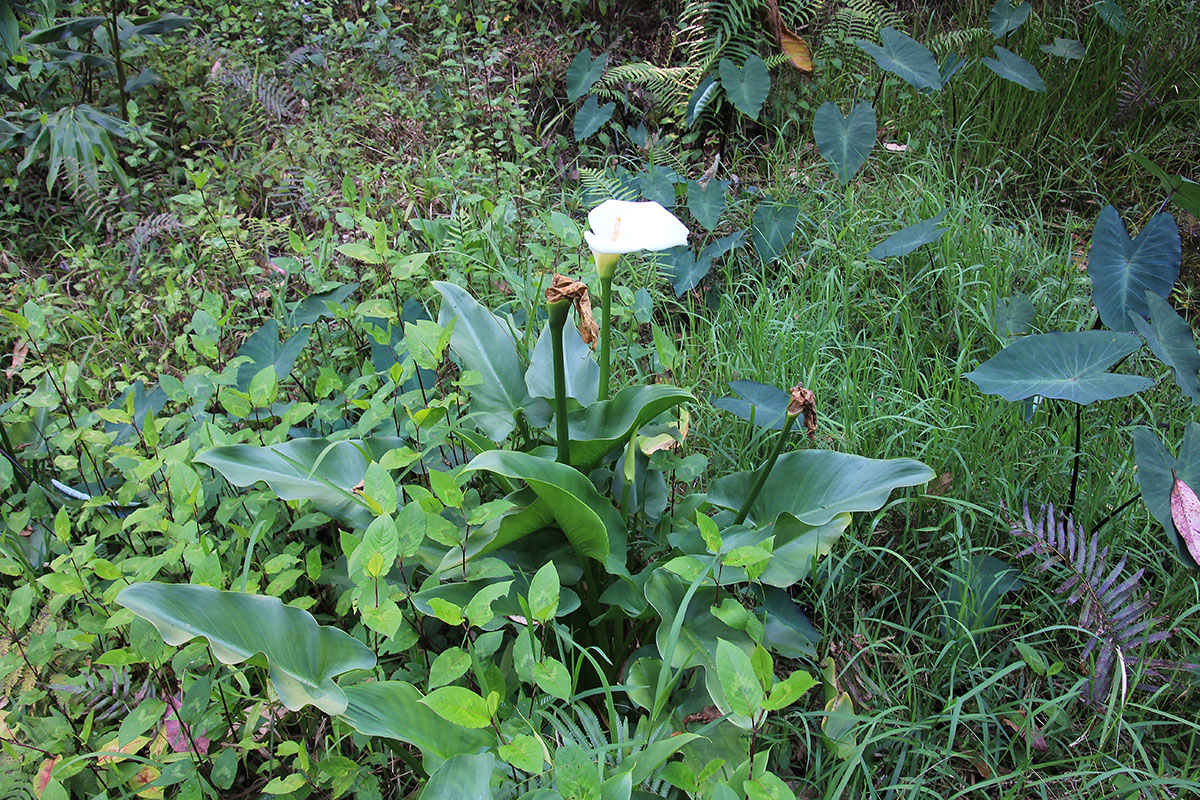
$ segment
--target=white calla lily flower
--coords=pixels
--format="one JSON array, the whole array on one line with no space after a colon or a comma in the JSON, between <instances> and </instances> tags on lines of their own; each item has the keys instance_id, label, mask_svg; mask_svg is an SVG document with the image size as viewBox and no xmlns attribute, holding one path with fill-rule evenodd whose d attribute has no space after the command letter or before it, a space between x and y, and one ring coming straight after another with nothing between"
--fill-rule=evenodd
<instances>
[{"instance_id":1,"label":"white calla lily flower","mask_svg":"<svg viewBox=\"0 0 1200 800\"><path fill-rule=\"evenodd\" d=\"M588 219L591 229L583 234L599 265L602 255L619 255L643 250L658 251L687 244L688 228L662 205L653 201L636 202L613 200L607 200L589 212ZM610 260L615 264L616 259L602 259Z\"/></svg>"}]
</instances>

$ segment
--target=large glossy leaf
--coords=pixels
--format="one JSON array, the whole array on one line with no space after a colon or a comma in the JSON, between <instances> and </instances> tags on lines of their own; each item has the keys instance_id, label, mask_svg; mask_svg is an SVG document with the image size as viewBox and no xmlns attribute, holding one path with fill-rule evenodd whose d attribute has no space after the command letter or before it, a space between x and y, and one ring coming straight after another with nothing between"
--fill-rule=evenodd
<instances>
[{"instance_id":1,"label":"large glossy leaf","mask_svg":"<svg viewBox=\"0 0 1200 800\"><path fill-rule=\"evenodd\" d=\"M1192 328L1188 322L1182 318L1168 302L1151 291L1146 291L1145 298L1150 315L1150 322L1132 313L1131 319L1138 332L1142 334L1151 350L1165 364L1173 369L1177 384L1195 405L1200 405L1200 353L1197 349Z\"/></svg>"},{"instance_id":2,"label":"large glossy leaf","mask_svg":"<svg viewBox=\"0 0 1200 800\"><path fill-rule=\"evenodd\" d=\"M1142 346L1137 335L1096 330L1077 332L1058 332L1020 337L965 377L972 381L986 394L997 394L1013 402L1036 396L1066 400L1084 405L1097 401L1130 395L1153 386L1153 380L1140 376L1108 373L1107 369Z\"/></svg>"},{"instance_id":3,"label":"large glossy leaf","mask_svg":"<svg viewBox=\"0 0 1200 800\"><path fill-rule=\"evenodd\" d=\"M617 511L578 470L555 461L516 451L494 450L478 455L465 467L464 471L483 470L526 482L546 505L566 537L581 555L605 562L614 551L624 560L624 527Z\"/></svg>"},{"instance_id":4,"label":"large glossy leaf","mask_svg":"<svg viewBox=\"0 0 1200 800\"><path fill-rule=\"evenodd\" d=\"M120 32L120 41L125 41L136 36L155 36L176 31L193 25L193 19L172 13L167 13L159 16L146 17L135 19L132 26Z\"/></svg>"},{"instance_id":5,"label":"large glossy leaf","mask_svg":"<svg viewBox=\"0 0 1200 800\"><path fill-rule=\"evenodd\" d=\"M995 59L985 57L981 59L982 63L1001 77L1036 92L1045 92L1045 84L1034 66L1024 59L1001 46L994 46Z\"/></svg>"},{"instance_id":6,"label":"large glossy leaf","mask_svg":"<svg viewBox=\"0 0 1200 800\"><path fill-rule=\"evenodd\" d=\"M785 589L808 577L814 563L827 554L851 522L850 513L839 513L828 522L820 525L805 524L789 513L782 513L773 523L747 526L736 526L722 530L722 544L720 552L722 556L738 548L763 544L773 536L771 547L772 556L758 580L761 584ZM670 543L685 554L704 556L707 550L698 529L672 533L668 537ZM723 586L749 582L743 567L722 566L719 583Z\"/></svg>"},{"instance_id":7,"label":"large glossy leaf","mask_svg":"<svg viewBox=\"0 0 1200 800\"><path fill-rule=\"evenodd\" d=\"M208 640L215 658L228 666L252 659L265 660L275 690L284 706L295 712L310 704L332 715L340 714L347 708L347 698L332 678L352 670L372 669L377 661L373 653L355 638L338 629L319 625L308 612L286 605L274 597L221 591L205 586L149 582L130 585L117 595L117 602L153 624L167 643L176 647L200 636Z\"/></svg>"},{"instance_id":8,"label":"large glossy leaf","mask_svg":"<svg viewBox=\"0 0 1200 800\"><path fill-rule=\"evenodd\" d=\"M483 382L471 387L471 411L480 430L497 442L503 441L514 429L516 412L534 403L525 382L525 368L518 355L512 333L498 318L480 304L465 290L449 282L436 281L432 284L442 295L444 300L437 322L444 327L453 319L457 319L451 338L451 347L461 360L464 370L478 372Z\"/></svg>"},{"instance_id":9,"label":"large glossy leaf","mask_svg":"<svg viewBox=\"0 0 1200 800\"><path fill-rule=\"evenodd\" d=\"M273 319L267 322L247 339L237 351L236 356L249 358L250 362L242 363L238 368L236 386L241 391L246 391L256 374L267 367L273 366L278 380L282 379L290 373L298 356L303 350L309 338L310 329L301 330L281 345L279 341L279 324Z\"/></svg>"},{"instance_id":10,"label":"large glossy leaf","mask_svg":"<svg viewBox=\"0 0 1200 800\"><path fill-rule=\"evenodd\" d=\"M752 220L752 240L762 265L770 265L781 257L785 248L793 237L799 216L799 205L793 200L779 200L767 199L758 204Z\"/></svg>"},{"instance_id":11,"label":"large glossy leaf","mask_svg":"<svg viewBox=\"0 0 1200 800\"><path fill-rule=\"evenodd\" d=\"M706 587L698 590L684 610L684 600L687 588L673 575L659 568L650 576L645 585L645 596L660 616L655 638L660 655L673 669L704 668L706 687L713 702L722 713L729 713L731 709L719 680L715 660L718 639L722 639L738 647L748 654L754 650L755 643L745 631L727 625L712 613L711 608L717 604L715 589ZM671 651L671 630L682 610L683 615L677 638Z\"/></svg>"},{"instance_id":12,"label":"large glossy leaf","mask_svg":"<svg viewBox=\"0 0 1200 800\"><path fill-rule=\"evenodd\" d=\"M759 526L770 524L786 512L807 525L824 526L842 513L877 510L883 506L891 492L898 488L923 484L934 477L933 471L923 463L910 459L892 459L882 460L824 450L804 450L784 454L779 458L750 510L748 521ZM709 503L738 511L748 495L757 473L746 470L723 477L714 482L708 494Z\"/></svg>"},{"instance_id":13,"label":"large glossy leaf","mask_svg":"<svg viewBox=\"0 0 1200 800\"><path fill-rule=\"evenodd\" d=\"M848 116L843 117L834 101L827 101L816 112L813 123L813 133L821 155L832 165L839 180L845 183L865 164L868 155L876 140L875 110L868 102L855 103Z\"/></svg>"},{"instance_id":14,"label":"large glossy leaf","mask_svg":"<svg viewBox=\"0 0 1200 800\"><path fill-rule=\"evenodd\" d=\"M617 105L612 102L601 105L595 95L589 97L576 114L573 125L573 133L576 142L581 141L591 136L600 130L611 118Z\"/></svg>"},{"instance_id":15,"label":"large glossy leaf","mask_svg":"<svg viewBox=\"0 0 1200 800\"><path fill-rule=\"evenodd\" d=\"M710 271L715 260L722 257L735 248L741 245L745 228L713 241L706 245L700 253L696 254L686 245L658 253L657 258L663 276L671 282L677 298L696 287Z\"/></svg>"},{"instance_id":16,"label":"large glossy leaf","mask_svg":"<svg viewBox=\"0 0 1200 800\"><path fill-rule=\"evenodd\" d=\"M927 219L904 228L870 250L865 257L880 260L891 257L902 257L924 245L938 241L949 228L937 227L949 209L945 209L932 218Z\"/></svg>"},{"instance_id":17,"label":"large glossy leaf","mask_svg":"<svg viewBox=\"0 0 1200 800\"><path fill-rule=\"evenodd\" d=\"M863 39L856 39L855 44L872 56L879 67L900 77L915 88L920 89L941 90L942 84L939 67L932 53L923 45L900 31L887 27L880 31L882 46Z\"/></svg>"},{"instance_id":18,"label":"large glossy leaf","mask_svg":"<svg viewBox=\"0 0 1200 800\"><path fill-rule=\"evenodd\" d=\"M346 309L346 301L358 287L358 282L347 284L338 284L329 289L312 294L297 304L291 315L290 323L292 327L298 328L313 324L322 318L335 316L332 308Z\"/></svg>"},{"instance_id":19,"label":"large glossy leaf","mask_svg":"<svg viewBox=\"0 0 1200 800\"><path fill-rule=\"evenodd\" d=\"M1192 557L1185 542L1176 529L1171 513L1170 498L1176 477L1192 487L1200 486L1200 424L1191 421L1186 428L1178 458L1174 457L1151 429L1144 427L1135 428L1134 436L1138 483L1145 506L1168 534L1175 546L1179 561L1192 569L1200 569L1200 565Z\"/></svg>"},{"instance_id":20,"label":"large glossy leaf","mask_svg":"<svg viewBox=\"0 0 1200 800\"><path fill-rule=\"evenodd\" d=\"M146 417L157 415L165 405L167 397L163 388L157 384L147 392L144 382L139 379L108 406L109 409L126 410L129 399L132 393L132 423L120 423L106 422L105 427L106 432L115 434L112 445L119 445L126 441L134 432L143 430Z\"/></svg>"},{"instance_id":21,"label":"large glossy leaf","mask_svg":"<svg viewBox=\"0 0 1200 800\"><path fill-rule=\"evenodd\" d=\"M481 749L495 743L495 737L487 729L469 729L446 721L425 705L419 702L424 695L409 683L398 681L379 681L348 686L343 690L349 704L340 717L361 734L390 738L412 745L421 751L427 770L432 771L442 761L460 755L477 753Z\"/></svg>"},{"instance_id":22,"label":"large glossy leaf","mask_svg":"<svg viewBox=\"0 0 1200 800\"><path fill-rule=\"evenodd\" d=\"M90 16L72 19L49 28L33 31L25 36L25 42L42 45L65 41L74 38L87 35L106 22L106 18L102 16Z\"/></svg>"},{"instance_id":23,"label":"large glossy leaf","mask_svg":"<svg viewBox=\"0 0 1200 800\"><path fill-rule=\"evenodd\" d=\"M457 755L446 761L431 775L420 795L422 800L463 800L467 798L488 798L493 796L490 786L491 776L496 763L496 756L492 753L488 752L475 755Z\"/></svg>"},{"instance_id":24,"label":"large glossy leaf","mask_svg":"<svg viewBox=\"0 0 1200 800\"><path fill-rule=\"evenodd\" d=\"M577 327L571 323L563 327L562 336L564 346L565 390L566 397L574 399L582 406L586 407L597 401L599 382L599 366L593 358L591 350L583 341ZM548 323L543 329L535 346L525 378L527 389L532 397L552 400L555 396L553 369L553 344Z\"/></svg>"},{"instance_id":25,"label":"large glossy leaf","mask_svg":"<svg viewBox=\"0 0 1200 800\"><path fill-rule=\"evenodd\" d=\"M776 387L750 380L735 380L728 384L736 397L713 398L710 402L716 407L728 411L741 418L752 422L757 426L771 430L782 430L790 397L789 393Z\"/></svg>"},{"instance_id":26,"label":"large glossy leaf","mask_svg":"<svg viewBox=\"0 0 1200 800\"><path fill-rule=\"evenodd\" d=\"M1182 251L1178 228L1173 217L1167 213L1161 213L1152 218L1132 241L1115 207L1108 205L1100 212L1092 237L1087 270L1093 285L1093 298L1103 323L1112 330L1133 330L1132 313L1144 319L1149 317L1145 296L1147 290L1165 299L1179 276Z\"/></svg>"},{"instance_id":27,"label":"large glossy leaf","mask_svg":"<svg viewBox=\"0 0 1200 800\"><path fill-rule=\"evenodd\" d=\"M804 658L816 660L816 645L820 640L820 634L786 590L775 588L768 588L764 593L764 629L763 642L766 647L784 657L797 659Z\"/></svg>"},{"instance_id":28,"label":"large glossy leaf","mask_svg":"<svg viewBox=\"0 0 1200 800\"><path fill-rule=\"evenodd\" d=\"M622 390L611 400L593 404L586 409L568 414L571 464L582 472L590 472L605 454L628 441L632 433L668 409L686 402L695 402L695 397L685 390L666 385L630 386Z\"/></svg>"},{"instance_id":29,"label":"large glossy leaf","mask_svg":"<svg viewBox=\"0 0 1200 800\"><path fill-rule=\"evenodd\" d=\"M719 66L720 81L725 90L726 96L737 110L751 118L756 119L769 92L770 86L770 78L766 64L759 56L751 54L740 69L733 62L725 58L720 59Z\"/></svg>"},{"instance_id":30,"label":"large glossy leaf","mask_svg":"<svg viewBox=\"0 0 1200 800\"><path fill-rule=\"evenodd\" d=\"M714 230L718 225L726 203L725 195L729 185L728 181L711 179L704 185L692 180L688 182L687 197L688 209L696 220L705 228L710 231Z\"/></svg>"},{"instance_id":31,"label":"large glossy leaf","mask_svg":"<svg viewBox=\"0 0 1200 800\"><path fill-rule=\"evenodd\" d=\"M352 490L363 482L369 462L379 460L387 451L404 446L404 440L392 437L374 437L369 439L332 442L323 438L298 439L265 447L240 444L210 449L195 456L194 461L212 467L234 485L244 488L262 480L283 500L308 499L323 513L352 527L366 529L376 516L362 497Z\"/></svg>"},{"instance_id":32,"label":"large glossy leaf","mask_svg":"<svg viewBox=\"0 0 1200 800\"><path fill-rule=\"evenodd\" d=\"M1023 2L1014 7L1009 0L997 0L990 11L988 18L989 28L994 38L1002 38L1007 34L1018 29L1028 19L1031 9L1029 2Z\"/></svg>"},{"instance_id":33,"label":"large glossy leaf","mask_svg":"<svg viewBox=\"0 0 1200 800\"><path fill-rule=\"evenodd\" d=\"M720 84L716 77L708 74L699 84L690 97L686 109L686 120L689 126L694 125L696 121L718 96Z\"/></svg>"},{"instance_id":34,"label":"large glossy leaf","mask_svg":"<svg viewBox=\"0 0 1200 800\"><path fill-rule=\"evenodd\" d=\"M600 79L607 64L608 54L603 52L593 60L589 50L585 49L579 52L568 67L566 74L567 98L569 102L574 102L587 93L595 82Z\"/></svg>"}]
</instances>

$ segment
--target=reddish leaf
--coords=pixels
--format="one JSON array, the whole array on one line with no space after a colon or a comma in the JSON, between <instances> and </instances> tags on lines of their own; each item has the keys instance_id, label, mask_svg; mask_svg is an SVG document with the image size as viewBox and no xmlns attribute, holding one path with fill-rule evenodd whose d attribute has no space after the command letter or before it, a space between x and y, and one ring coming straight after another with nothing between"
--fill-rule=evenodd
<instances>
[{"instance_id":1,"label":"reddish leaf","mask_svg":"<svg viewBox=\"0 0 1200 800\"><path fill-rule=\"evenodd\" d=\"M1170 499L1172 519L1179 534L1183 539L1193 560L1200 564L1200 501L1194 491L1172 471L1174 483Z\"/></svg>"}]
</instances>

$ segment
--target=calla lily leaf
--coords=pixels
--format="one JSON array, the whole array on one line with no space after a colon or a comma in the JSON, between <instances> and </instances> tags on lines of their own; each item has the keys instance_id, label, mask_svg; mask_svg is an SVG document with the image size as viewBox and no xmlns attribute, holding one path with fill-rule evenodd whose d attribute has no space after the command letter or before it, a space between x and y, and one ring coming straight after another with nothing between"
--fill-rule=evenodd
<instances>
[{"instance_id":1,"label":"calla lily leaf","mask_svg":"<svg viewBox=\"0 0 1200 800\"><path fill-rule=\"evenodd\" d=\"M451 348L462 361L464 370L478 372L483 378L482 382L471 387L471 411L480 430L497 442L503 441L515 428L515 414L521 409L543 411L547 408L545 402L531 397L525 381L526 368L521 361L510 329L490 311L478 303L466 290L450 282L434 281L433 285L443 296L443 304L438 317L438 324L445 327L452 318L457 318L451 337Z\"/></svg>"},{"instance_id":2,"label":"calla lily leaf","mask_svg":"<svg viewBox=\"0 0 1200 800\"><path fill-rule=\"evenodd\" d=\"M923 463L908 458L881 460L824 450L802 450L780 456L749 512L748 522L759 527L773 523L782 514L789 514L807 525L822 527L843 513L878 510L885 504L892 491L898 488L924 484L934 477L934 472ZM743 471L726 476L714 482L708 494L708 501L714 505L737 511L749 496L757 471Z\"/></svg>"},{"instance_id":3,"label":"calla lily leaf","mask_svg":"<svg viewBox=\"0 0 1200 800\"><path fill-rule=\"evenodd\" d=\"M323 438L296 439L285 443L264 447L241 444L210 449L195 456L194 461L211 467L219 472L232 484L244 488L262 480L283 500L308 499L323 513L354 528L366 529L376 517L366 500L353 490L363 482L369 464L380 459L387 451L405 446L406 440L393 437L373 437L369 439L332 442Z\"/></svg>"},{"instance_id":4,"label":"calla lily leaf","mask_svg":"<svg viewBox=\"0 0 1200 800\"><path fill-rule=\"evenodd\" d=\"M581 407L589 406L597 401L599 382L599 367L593 358L591 350L583 341L577 327L569 323L563 327L562 335L564 346L565 388L566 397L576 400ZM548 323L543 328L535 347L525 379L530 395L536 398L553 399L555 395L553 371L552 340Z\"/></svg>"},{"instance_id":5,"label":"calla lily leaf","mask_svg":"<svg viewBox=\"0 0 1200 800\"><path fill-rule=\"evenodd\" d=\"M573 467L585 473L590 472L606 454L628 441L632 433L668 409L686 402L695 402L694 396L684 390L665 385L629 386L619 392L612 400L596 403L583 410L569 414L570 455Z\"/></svg>"},{"instance_id":6,"label":"calla lily leaf","mask_svg":"<svg viewBox=\"0 0 1200 800\"><path fill-rule=\"evenodd\" d=\"M149 582L130 585L117 595L117 602L153 624L168 645L178 646L199 637L208 640L214 656L226 666L263 657L280 702L295 712L310 704L333 716L347 709L347 698L332 678L353 670L373 669L377 660L372 652L355 638L336 628L319 625L307 611L285 605L276 597L220 591L206 586Z\"/></svg>"},{"instance_id":7,"label":"calla lily leaf","mask_svg":"<svg viewBox=\"0 0 1200 800\"><path fill-rule=\"evenodd\" d=\"M643 250L659 251L687 244L688 229L674 215L659 203L652 201L635 202L618 200L608 200L589 211L588 218L590 229L583 234L590 249L595 253L624 254Z\"/></svg>"},{"instance_id":8,"label":"calla lily leaf","mask_svg":"<svg viewBox=\"0 0 1200 800\"><path fill-rule=\"evenodd\" d=\"M1076 332L1059 332L1026 336L1017 339L975 370L964 375L987 394L997 394L1014 403L1035 396L1066 400L1084 405L1097 401L1122 397L1142 391L1153 385L1153 380L1141 376L1109 373L1105 371L1141 346L1141 341L1137 335L1096 330Z\"/></svg>"},{"instance_id":9,"label":"calla lily leaf","mask_svg":"<svg viewBox=\"0 0 1200 800\"><path fill-rule=\"evenodd\" d=\"M729 185L728 181L712 179L703 186L695 181L688 181L687 200L688 208L692 215L706 230L713 231L717 226L726 204L726 199L725 195Z\"/></svg>"},{"instance_id":10,"label":"calla lily leaf","mask_svg":"<svg viewBox=\"0 0 1200 800\"><path fill-rule=\"evenodd\" d=\"M1112 330L1133 330L1132 313L1144 319L1150 317L1144 294L1149 291L1165 299L1179 276L1182 255L1181 242L1176 222L1169 213L1161 213L1152 218L1135 238L1131 239L1115 207L1107 205L1101 211L1093 232L1089 253L1087 271L1093 285L1093 298L1103 323Z\"/></svg>"},{"instance_id":11,"label":"calla lily leaf","mask_svg":"<svg viewBox=\"0 0 1200 800\"><path fill-rule=\"evenodd\" d=\"M409 744L420 750L427 770L431 772L443 761L461 755L474 753L495 743L495 736L485 729L468 729L445 720L420 701L424 695L411 684L400 681L378 681L351 685L342 690L349 703L340 717L360 734L389 738Z\"/></svg>"}]
</instances>

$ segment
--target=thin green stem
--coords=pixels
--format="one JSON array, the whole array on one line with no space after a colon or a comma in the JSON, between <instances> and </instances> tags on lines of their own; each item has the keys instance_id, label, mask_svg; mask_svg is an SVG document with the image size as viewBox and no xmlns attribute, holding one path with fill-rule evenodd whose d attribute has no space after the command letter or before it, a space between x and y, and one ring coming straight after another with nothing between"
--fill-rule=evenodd
<instances>
[{"instance_id":1,"label":"thin green stem","mask_svg":"<svg viewBox=\"0 0 1200 800\"><path fill-rule=\"evenodd\" d=\"M790 432L798 415L786 414L784 424L775 445L768 459L760 469L752 487L740 510L734 520L734 525L739 525L744 522L754 502L761 491L783 448Z\"/></svg>"},{"instance_id":2,"label":"thin green stem","mask_svg":"<svg viewBox=\"0 0 1200 800\"><path fill-rule=\"evenodd\" d=\"M569 446L569 433L567 421L563 333L570 305L569 301L548 304L553 357L555 396L555 417L557 436L557 462L570 465Z\"/></svg>"},{"instance_id":3,"label":"thin green stem","mask_svg":"<svg viewBox=\"0 0 1200 800\"><path fill-rule=\"evenodd\" d=\"M611 314L612 275L600 277L599 282L601 294L600 351L600 372L598 397L601 401L609 399L610 373Z\"/></svg>"}]
</instances>

